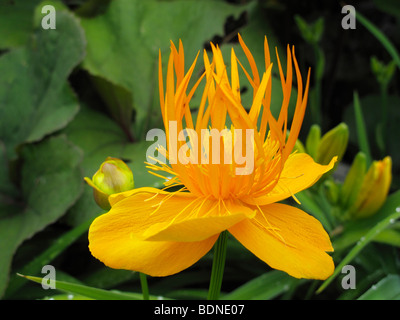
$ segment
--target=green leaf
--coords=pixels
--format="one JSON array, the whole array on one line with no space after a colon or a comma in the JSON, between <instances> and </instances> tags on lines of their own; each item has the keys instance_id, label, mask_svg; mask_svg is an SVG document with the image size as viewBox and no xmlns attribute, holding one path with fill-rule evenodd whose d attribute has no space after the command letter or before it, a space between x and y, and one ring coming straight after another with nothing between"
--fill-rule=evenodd
<instances>
[{"instance_id":1,"label":"green leaf","mask_svg":"<svg viewBox=\"0 0 400 320\"><path fill-rule=\"evenodd\" d=\"M71 294L61 294L57 295L54 295L43 298L43 300L94 300L92 299L81 295Z\"/></svg>"},{"instance_id":2,"label":"green leaf","mask_svg":"<svg viewBox=\"0 0 400 320\"><path fill-rule=\"evenodd\" d=\"M83 174L91 177L98 169L107 156L111 156L116 157L120 156L124 148L128 143L128 141L121 129L117 124L104 114L86 107L82 106L81 110L75 118L63 131L68 137L68 139L81 149L84 153L84 159L82 163Z\"/></svg>"},{"instance_id":3,"label":"green leaf","mask_svg":"<svg viewBox=\"0 0 400 320\"><path fill-rule=\"evenodd\" d=\"M329 233L333 228L327 213L316 203L311 192L309 190L305 190L300 192L295 195L298 200L299 200L301 204L301 208L305 211L311 214L323 224L324 228L326 228Z\"/></svg>"},{"instance_id":4,"label":"green leaf","mask_svg":"<svg viewBox=\"0 0 400 320\"><path fill-rule=\"evenodd\" d=\"M38 144L25 145L21 150L22 167L21 172L21 198L12 199L14 206L3 205L4 213L0 218L0 296L5 291L10 265L14 252L22 242L58 219L76 202L82 192L82 174L79 166L82 154L78 149L67 140L65 136L57 136L45 140Z\"/></svg>"},{"instance_id":5,"label":"green leaf","mask_svg":"<svg viewBox=\"0 0 400 320\"><path fill-rule=\"evenodd\" d=\"M124 131L128 139L132 141L135 140L131 129L132 115L134 110L133 105L132 96L131 92L119 86L115 85L100 77L92 76L91 79L94 84L107 107L108 110L112 116L117 122Z\"/></svg>"},{"instance_id":6,"label":"green leaf","mask_svg":"<svg viewBox=\"0 0 400 320\"><path fill-rule=\"evenodd\" d=\"M161 125L158 92L158 56L160 48L165 66L170 50L170 39L177 45L180 38L185 48L185 56L187 65L193 61L198 51L216 35L224 35L224 22L228 16L235 16L244 11L244 7L231 5L223 2L207 1L159 1L122 0L111 2L105 14L91 19L82 19L82 25L85 30L88 42L87 55L82 66L93 75L104 78L113 84L118 85L131 91L133 96L133 103L136 113L135 129L136 137L143 137L149 128Z\"/></svg>"},{"instance_id":7,"label":"green leaf","mask_svg":"<svg viewBox=\"0 0 400 320\"><path fill-rule=\"evenodd\" d=\"M142 141L134 143L130 142L120 127L112 120L105 115L97 111L85 107L84 106L77 116L64 131L64 132L72 142L84 151L84 159L82 165L85 175L90 177L96 172L103 161L109 156L123 159L134 173L135 187L156 187L161 186L159 178L148 173L145 165L147 148L154 142Z\"/></svg>"},{"instance_id":8,"label":"green leaf","mask_svg":"<svg viewBox=\"0 0 400 320\"><path fill-rule=\"evenodd\" d=\"M357 300L400 300L400 275L388 275L373 286L361 296Z\"/></svg>"},{"instance_id":9,"label":"green leaf","mask_svg":"<svg viewBox=\"0 0 400 320\"><path fill-rule=\"evenodd\" d=\"M72 14L61 10L57 15L57 30L46 30L39 28L31 38L27 47L16 49L5 54L0 57L0 67L2 71L0 77L0 118L2 122L8 124L0 127L0 134L1 140L5 147L9 159L14 159L16 155L15 151L16 147L23 143L40 141L43 137L66 126L79 110L79 106L73 93L66 80L74 67L83 59L85 43L84 34L77 20Z\"/></svg>"},{"instance_id":10,"label":"green leaf","mask_svg":"<svg viewBox=\"0 0 400 320\"><path fill-rule=\"evenodd\" d=\"M18 192L16 186L12 182L11 177L9 173L9 164L4 144L0 141L0 209L2 205L8 202L10 197L15 196ZM1 218L1 214L2 210L0 210L0 216Z\"/></svg>"},{"instance_id":11,"label":"green leaf","mask_svg":"<svg viewBox=\"0 0 400 320\"><path fill-rule=\"evenodd\" d=\"M283 293L287 292L291 287L297 284L299 280L294 278L283 272L275 270L272 270L246 283L230 293L226 294L223 298L225 300L263 300L272 299Z\"/></svg>"},{"instance_id":12,"label":"green leaf","mask_svg":"<svg viewBox=\"0 0 400 320\"><path fill-rule=\"evenodd\" d=\"M381 232L375 239L376 242L384 243L393 246L400 247L400 227L399 223L395 223L391 225L391 228L386 229Z\"/></svg>"},{"instance_id":13,"label":"green leaf","mask_svg":"<svg viewBox=\"0 0 400 320\"><path fill-rule=\"evenodd\" d=\"M23 45L25 44L33 30L33 13L35 6L42 0L33 0L29 1L19 0L10 1L4 0L0 0L0 48L12 48Z\"/></svg>"},{"instance_id":14,"label":"green leaf","mask_svg":"<svg viewBox=\"0 0 400 320\"><path fill-rule=\"evenodd\" d=\"M141 294L131 294L123 293L115 291L111 291L89 287L84 285L55 280L55 288L64 292L78 295L93 299L100 300L141 300ZM42 283L42 278L39 277L27 276L19 274L20 276L24 277L29 280L33 281L40 284Z\"/></svg>"},{"instance_id":15,"label":"green leaf","mask_svg":"<svg viewBox=\"0 0 400 320\"><path fill-rule=\"evenodd\" d=\"M90 177L96 172L103 161L109 156L123 159L131 169L134 175L135 187L158 187L162 186L162 182L160 178L154 176L149 173L145 163L146 159L146 151L152 142L143 141L135 143L130 142L120 127L111 119L102 113L83 106L77 116L63 131L73 143L79 147L84 153L84 158L82 162L83 176ZM69 222L73 225L78 225L89 219L97 216L102 211L96 204L93 199L93 189L85 184L84 194L69 212L67 217Z\"/></svg>"}]
</instances>

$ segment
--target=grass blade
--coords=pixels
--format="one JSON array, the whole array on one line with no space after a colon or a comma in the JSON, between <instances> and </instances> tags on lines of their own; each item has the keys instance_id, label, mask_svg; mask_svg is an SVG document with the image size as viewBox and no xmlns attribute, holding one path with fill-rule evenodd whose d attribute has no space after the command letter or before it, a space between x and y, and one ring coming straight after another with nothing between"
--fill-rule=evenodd
<instances>
[{"instance_id":1,"label":"grass blade","mask_svg":"<svg viewBox=\"0 0 400 320\"><path fill-rule=\"evenodd\" d=\"M72 283L61 281L55 281L55 287L56 289L64 292L97 300L142 300L143 298L142 293L128 293L116 291L112 291L101 289L91 287L79 284ZM18 274L27 279L35 282L41 284L43 279L39 277L27 276ZM151 299L157 300L159 298L154 296L149 298Z\"/></svg>"},{"instance_id":2,"label":"grass blade","mask_svg":"<svg viewBox=\"0 0 400 320\"><path fill-rule=\"evenodd\" d=\"M361 14L358 11L356 14L356 18L364 27L368 29L371 34L373 34L388 52L391 56L395 62L398 68L400 69L400 56L396 48L388 38L372 23L365 17Z\"/></svg>"}]
</instances>

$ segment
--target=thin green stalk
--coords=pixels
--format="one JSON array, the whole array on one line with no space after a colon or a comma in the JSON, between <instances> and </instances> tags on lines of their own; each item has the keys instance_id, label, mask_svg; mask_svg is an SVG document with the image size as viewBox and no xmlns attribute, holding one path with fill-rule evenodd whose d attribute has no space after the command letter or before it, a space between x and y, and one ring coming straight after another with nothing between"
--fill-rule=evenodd
<instances>
[{"instance_id":1,"label":"thin green stalk","mask_svg":"<svg viewBox=\"0 0 400 320\"><path fill-rule=\"evenodd\" d=\"M220 235L214 247L214 253L213 262L208 295L208 300L218 300L220 293L221 289L224 270L226 257L226 248L228 235L228 231L223 231Z\"/></svg>"},{"instance_id":2,"label":"thin green stalk","mask_svg":"<svg viewBox=\"0 0 400 320\"><path fill-rule=\"evenodd\" d=\"M359 100L358 93L355 91L353 95L354 101L354 109L355 113L356 127L358 139L358 143L361 151L366 155L367 163L367 167L369 167L372 161L372 159L368 138L366 127L360 102Z\"/></svg>"},{"instance_id":3,"label":"thin green stalk","mask_svg":"<svg viewBox=\"0 0 400 320\"><path fill-rule=\"evenodd\" d=\"M365 17L358 12L357 11L356 18L364 27L368 29L370 33L374 35L383 46L388 52L389 53L399 69L400 69L400 55L396 48L386 35L379 30L376 26Z\"/></svg>"},{"instance_id":4,"label":"thin green stalk","mask_svg":"<svg viewBox=\"0 0 400 320\"><path fill-rule=\"evenodd\" d=\"M143 300L149 300L149 292L147 279L147 275L142 273L139 273L140 280L142 291L143 296Z\"/></svg>"},{"instance_id":5,"label":"thin green stalk","mask_svg":"<svg viewBox=\"0 0 400 320\"><path fill-rule=\"evenodd\" d=\"M387 99L388 101L387 85L382 83L380 87L381 91L381 121L378 126L377 130L377 143L380 150L382 156L385 156L386 152L387 131L388 119L388 104Z\"/></svg>"}]
</instances>

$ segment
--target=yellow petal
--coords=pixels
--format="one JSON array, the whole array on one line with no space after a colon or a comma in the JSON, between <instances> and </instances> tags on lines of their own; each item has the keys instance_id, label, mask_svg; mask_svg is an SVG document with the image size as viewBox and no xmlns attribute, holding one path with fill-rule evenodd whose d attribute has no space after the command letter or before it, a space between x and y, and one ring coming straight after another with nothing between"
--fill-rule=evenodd
<instances>
[{"instance_id":1,"label":"yellow petal","mask_svg":"<svg viewBox=\"0 0 400 320\"><path fill-rule=\"evenodd\" d=\"M178 192L172 193L152 188L139 188L128 192L115 195L109 198L113 207L108 214L111 220L117 224L119 229L126 222L120 223L119 221L129 220L131 225L129 227L133 237L140 240L189 242L204 240L225 230L244 219L249 217L253 217L255 212L249 208L241 206L239 202L231 200L224 201L213 200L206 198L198 198L187 192Z\"/></svg>"},{"instance_id":2,"label":"yellow petal","mask_svg":"<svg viewBox=\"0 0 400 320\"><path fill-rule=\"evenodd\" d=\"M324 251L333 251L329 238L319 221L297 208L282 204L273 204L260 207L262 213L258 212L255 218L251 220L247 219L230 228L229 232L249 250L259 258L273 268L287 272L291 276L298 278L327 279L333 272L334 268L333 259Z\"/></svg>"},{"instance_id":3,"label":"yellow petal","mask_svg":"<svg viewBox=\"0 0 400 320\"><path fill-rule=\"evenodd\" d=\"M106 266L117 269L123 269L137 271L153 276L168 276L179 272L189 267L195 263L211 249L218 237L218 234L203 241L197 242L182 242L142 241L132 237L131 228L134 221L130 220L129 216L121 217L116 221L114 215L106 213L94 220L89 230L89 248L93 256L103 262Z\"/></svg>"},{"instance_id":4,"label":"yellow petal","mask_svg":"<svg viewBox=\"0 0 400 320\"><path fill-rule=\"evenodd\" d=\"M170 192L164 191L156 188L150 187L141 187L143 188L138 188L123 192L115 194L113 194L109 196L109 201L111 205L112 206L113 206L120 201L121 201L133 195L140 193L145 193L153 195L158 194L170 194ZM191 197L193 196L189 193L180 193L181 197Z\"/></svg>"},{"instance_id":5,"label":"yellow petal","mask_svg":"<svg viewBox=\"0 0 400 320\"><path fill-rule=\"evenodd\" d=\"M334 157L328 165L322 165L318 164L308 155L304 153L295 153L290 155L285 163L279 180L277 184L271 192L265 195L257 197L251 196L252 195L242 198L241 200L249 204L258 205L266 205L283 200L311 186L325 173L332 169L336 161Z\"/></svg>"},{"instance_id":6,"label":"yellow petal","mask_svg":"<svg viewBox=\"0 0 400 320\"><path fill-rule=\"evenodd\" d=\"M189 203L182 210L180 204L170 203L170 208L164 207L159 210L170 210L173 214L173 219L151 225L143 235L147 240L160 241L178 241L182 242L199 241L206 239L213 235L218 234L245 219L254 217L256 211L231 200L209 200L201 198L197 198Z\"/></svg>"}]
</instances>

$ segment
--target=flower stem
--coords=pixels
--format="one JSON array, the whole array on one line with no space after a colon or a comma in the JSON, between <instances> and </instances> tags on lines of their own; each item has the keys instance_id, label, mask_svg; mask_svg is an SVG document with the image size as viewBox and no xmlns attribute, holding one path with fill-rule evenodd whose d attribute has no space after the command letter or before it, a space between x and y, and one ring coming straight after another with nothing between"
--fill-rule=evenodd
<instances>
[{"instance_id":1,"label":"flower stem","mask_svg":"<svg viewBox=\"0 0 400 320\"><path fill-rule=\"evenodd\" d=\"M221 289L224 270L226 255L226 247L228 235L228 231L225 231L220 234L218 239L214 247L214 253L212 269L211 274L210 283L208 295L208 300L218 300L220 293Z\"/></svg>"},{"instance_id":2,"label":"flower stem","mask_svg":"<svg viewBox=\"0 0 400 320\"><path fill-rule=\"evenodd\" d=\"M149 291L148 287L147 278L146 274L140 273L139 274L141 285L143 296L143 300L149 300Z\"/></svg>"}]
</instances>

